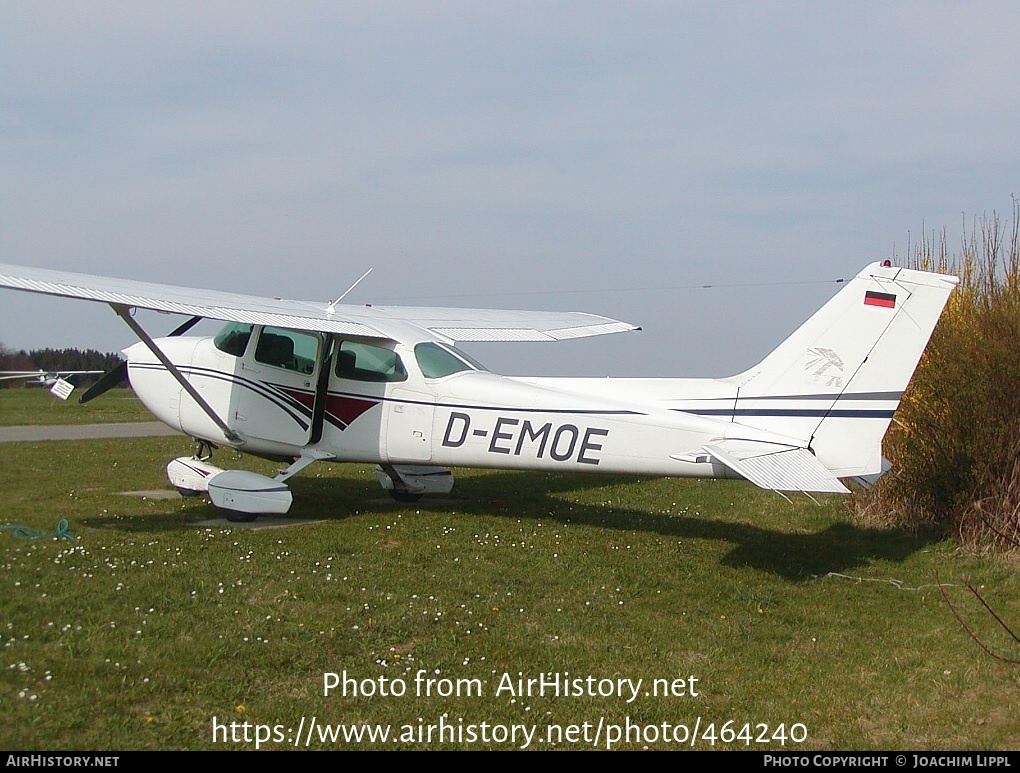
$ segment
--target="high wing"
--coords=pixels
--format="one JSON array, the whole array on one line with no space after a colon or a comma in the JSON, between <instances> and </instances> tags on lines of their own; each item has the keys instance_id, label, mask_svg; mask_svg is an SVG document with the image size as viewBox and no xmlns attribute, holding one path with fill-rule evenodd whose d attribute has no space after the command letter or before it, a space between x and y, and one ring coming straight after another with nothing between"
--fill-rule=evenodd
<instances>
[{"instance_id":1,"label":"high wing","mask_svg":"<svg viewBox=\"0 0 1020 773\"><path fill-rule=\"evenodd\" d=\"M0 380L6 380L29 379L51 376L63 378L67 376L100 374L104 372L100 370L70 370L50 371L36 370L34 371L0 371Z\"/></svg>"},{"instance_id":2,"label":"high wing","mask_svg":"<svg viewBox=\"0 0 1020 773\"><path fill-rule=\"evenodd\" d=\"M24 379L29 380L47 375L46 371L40 371L0 371L0 381Z\"/></svg>"},{"instance_id":3,"label":"high wing","mask_svg":"<svg viewBox=\"0 0 1020 773\"><path fill-rule=\"evenodd\" d=\"M43 294L102 302L117 306L140 308L220 320L337 334L389 339L397 337L394 332L409 324L428 331L431 335L452 341L544 341L570 339L640 329L635 326L605 317L578 312L553 312L388 306L330 305L326 303L263 297L58 271L0 264L0 286Z\"/></svg>"}]
</instances>

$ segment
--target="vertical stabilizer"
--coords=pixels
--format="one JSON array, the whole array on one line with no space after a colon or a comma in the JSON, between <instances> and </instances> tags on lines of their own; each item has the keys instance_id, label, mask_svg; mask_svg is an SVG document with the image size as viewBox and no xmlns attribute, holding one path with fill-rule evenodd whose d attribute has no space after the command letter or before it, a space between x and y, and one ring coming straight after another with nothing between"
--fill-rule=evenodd
<instances>
[{"instance_id":1,"label":"vertical stabilizer","mask_svg":"<svg viewBox=\"0 0 1020 773\"><path fill-rule=\"evenodd\" d=\"M876 263L867 267L755 368L725 380L738 386L733 418L737 423L764 429L808 442L819 460L838 477L868 475L882 472L881 440L954 286L959 282L956 277L898 268Z\"/></svg>"}]
</instances>

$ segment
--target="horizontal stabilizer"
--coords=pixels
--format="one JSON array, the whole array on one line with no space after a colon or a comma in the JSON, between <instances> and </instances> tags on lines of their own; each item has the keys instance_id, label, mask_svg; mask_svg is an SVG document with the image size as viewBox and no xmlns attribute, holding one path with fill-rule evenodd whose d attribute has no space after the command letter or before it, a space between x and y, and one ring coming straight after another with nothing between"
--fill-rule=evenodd
<instances>
[{"instance_id":1,"label":"horizontal stabilizer","mask_svg":"<svg viewBox=\"0 0 1020 773\"><path fill-rule=\"evenodd\" d=\"M849 493L849 491L808 449L761 441L729 439L705 445L704 450L715 459L744 478L764 489L780 491L795 491L833 493Z\"/></svg>"}]
</instances>

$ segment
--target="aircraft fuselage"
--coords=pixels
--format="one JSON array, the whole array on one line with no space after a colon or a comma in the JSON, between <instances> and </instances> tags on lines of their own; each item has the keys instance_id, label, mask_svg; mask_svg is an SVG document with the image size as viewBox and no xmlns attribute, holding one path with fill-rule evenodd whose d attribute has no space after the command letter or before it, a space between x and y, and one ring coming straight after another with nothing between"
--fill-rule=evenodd
<instances>
[{"instance_id":1,"label":"aircraft fuselage","mask_svg":"<svg viewBox=\"0 0 1020 773\"><path fill-rule=\"evenodd\" d=\"M707 477L727 477L727 468L697 450L708 442L731 437L776 442L789 440L773 433L672 409L667 405L640 405L583 391L588 380L569 379L570 389L496 375L466 362L461 369L429 378L423 371L420 345L436 346L427 340L416 344L352 341L321 335L307 341L309 356L299 363L271 364L262 336L281 336L285 331L254 326L242 350L226 351L212 338L166 338L156 343L243 442L225 440L222 430L182 390L171 374L140 344L127 350L131 383L147 407L163 421L189 435L257 455L293 459L312 450L321 457L339 461ZM339 364L345 348L354 350L355 360L348 368ZM602 379L591 379L591 391L606 389Z\"/></svg>"}]
</instances>

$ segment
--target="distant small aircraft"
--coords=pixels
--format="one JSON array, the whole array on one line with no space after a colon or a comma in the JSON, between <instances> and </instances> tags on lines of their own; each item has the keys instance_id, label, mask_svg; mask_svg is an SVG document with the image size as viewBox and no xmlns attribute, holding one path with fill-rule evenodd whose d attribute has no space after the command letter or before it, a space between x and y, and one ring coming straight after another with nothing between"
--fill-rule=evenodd
<instances>
[{"instance_id":1,"label":"distant small aircraft","mask_svg":"<svg viewBox=\"0 0 1020 773\"><path fill-rule=\"evenodd\" d=\"M17 380L23 379L27 382L34 382L47 387L51 387L59 380L70 376L89 375L96 375L104 372L99 370L83 370L49 371L37 370L35 371L0 371L0 381Z\"/></svg>"},{"instance_id":2,"label":"distant small aircraft","mask_svg":"<svg viewBox=\"0 0 1020 773\"><path fill-rule=\"evenodd\" d=\"M60 371L39 371L0 371L0 381L7 381L23 379L28 383L36 383L49 389L52 394L62 400L66 400L75 389L75 385L64 377L100 374L104 371L94 370Z\"/></svg>"},{"instance_id":3,"label":"distant small aircraft","mask_svg":"<svg viewBox=\"0 0 1020 773\"><path fill-rule=\"evenodd\" d=\"M142 341L125 350L126 362L103 377L79 399L83 403L128 376L137 395L161 421L197 439L196 455L172 460L166 469L172 485L186 492L206 492L229 520L251 520L259 514L287 512L293 499L286 480L316 460L375 462L378 481L401 502L452 490L451 466L745 479L768 490L846 493L840 478L869 478L885 472L881 441L957 278L894 267L887 262L869 265L762 362L739 375L720 379L509 378L492 373L453 345L459 341L550 341L635 330L633 325L591 314L412 307L360 306L266 298L21 267L0 265L0 287L108 303ZM215 444L290 464L273 478L242 470L222 470L207 461ZM192 316L169 336L153 340L131 315L136 307ZM183 337L203 317L227 322L215 337Z\"/></svg>"}]
</instances>

